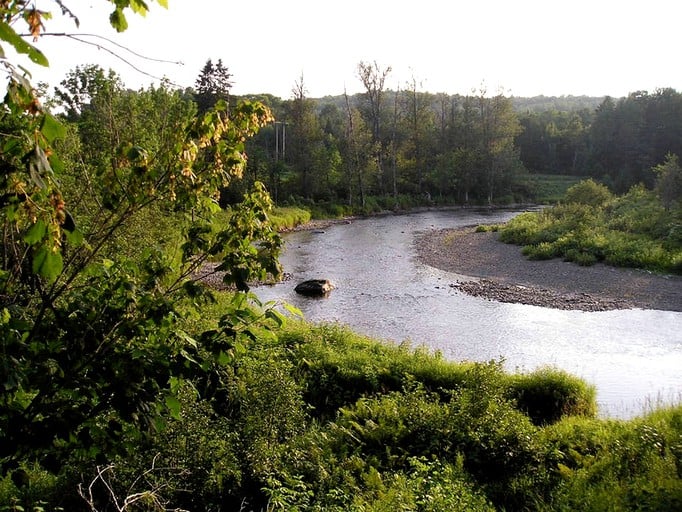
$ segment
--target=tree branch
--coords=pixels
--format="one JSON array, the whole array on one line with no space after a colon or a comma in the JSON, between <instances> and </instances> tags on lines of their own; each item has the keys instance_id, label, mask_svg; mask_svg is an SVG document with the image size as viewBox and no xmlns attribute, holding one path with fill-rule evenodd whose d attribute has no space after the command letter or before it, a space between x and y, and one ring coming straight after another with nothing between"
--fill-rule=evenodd
<instances>
[{"instance_id":1,"label":"tree branch","mask_svg":"<svg viewBox=\"0 0 682 512\"><path fill-rule=\"evenodd\" d=\"M41 34L41 37L47 36L56 37L65 37L86 45L93 46L108 53L114 57L120 60L138 72L155 80L163 80L163 78L151 74L139 68L127 59L111 49L101 44L83 39L85 37L90 37L100 39L125 51L139 58L149 61L183 66L185 64L180 61L174 61L155 58L146 56L136 52L127 47L116 42L106 37L100 35L87 33L68 33L64 32L58 33L54 32L46 32ZM179 85L169 81L170 84L180 88ZM23 37L31 34L19 34Z\"/></svg>"}]
</instances>

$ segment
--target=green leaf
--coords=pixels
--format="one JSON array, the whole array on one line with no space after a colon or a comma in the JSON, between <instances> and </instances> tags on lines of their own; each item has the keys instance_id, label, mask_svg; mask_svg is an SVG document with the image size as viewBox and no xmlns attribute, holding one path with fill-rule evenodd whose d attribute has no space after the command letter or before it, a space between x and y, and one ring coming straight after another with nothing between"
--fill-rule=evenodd
<instances>
[{"instance_id":1,"label":"green leaf","mask_svg":"<svg viewBox=\"0 0 682 512\"><path fill-rule=\"evenodd\" d=\"M41 242L45 236L47 232L47 227L42 220L38 220L38 221L34 223L24 236L24 242L30 245L35 245Z\"/></svg>"},{"instance_id":2,"label":"green leaf","mask_svg":"<svg viewBox=\"0 0 682 512\"><path fill-rule=\"evenodd\" d=\"M123 32L128 28L128 24L122 9L118 8L111 13L109 20L111 25L119 32Z\"/></svg>"},{"instance_id":3,"label":"green leaf","mask_svg":"<svg viewBox=\"0 0 682 512\"><path fill-rule=\"evenodd\" d=\"M167 395L165 399L165 404L168 409L170 414L174 419L179 420L180 418L181 404L177 397L173 395Z\"/></svg>"},{"instance_id":4,"label":"green leaf","mask_svg":"<svg viewBox=\"0 0 682 512\"><path fill-rule=\"evenodd\" d=\"M83 233L79 229L75 229L72 231L64 230L64 231L68 244L75 248L75 247L79 247L83 244L84 237Z\"/></svg>"},{"instance_id":5,"label":"green leaf","mask_svg":"<svg viewBox=\"0 0 682 512\"><path fill-rule=\"evenodd\" d=\"M47 114L43 117L40 130L43 136L51 143L58 139L64 138L66 134L66 129L54 116Z\"/></svg>"},{"instance_id":6,"label":"green leaf","mask_svg":"<svg viewBox=\"0 0 682 512\"><path fill-rule=\"evenodd\" d=\"M145 2L141 0L130 0L130 7L135 13L140 15L144 17L148 11L148 8Z\"/></svg>"},{"instance_id":7,"label":"green leaf","mask_svg":"<svg viewBox=\"0 0 682 512\"><path fill-rule=\"evenodd\" d=\"M280 313L274 309L269 309L265 311L265 317L274 321L277 325L277 326L281 328L284 325L285 321L285 317Z\"/></svg>"},{"instance_id":8,"label":"green leaf","mask_svg":"<svg viewBox=\"0 0 682 512\"><path fill-rule=\"evenodd\" d=\"M233 359L224 351L220 351L218 354L217 360L218 364L222 365L226 365L230 363Z\"/></svg>"},{"instance_id":9,"label":"green leaf","mask_svg":"<svg viewBox=\"0 0 682 512\"><path fill-rule=\"evenodd\" d=\"M303 319L304 317L302 311L298 308L288 303L284 302L281 305L290 313L294 316Z\"/></svg>"},{"instance_id":10,"label":"green leaf","mask_svg":"<svg viewBox=\"0 0 682 512\"><path fill-rule=\"evenodd\" d=\"M41 177L52 173L52 169L44 150L38 146L36 146L33 153L30 158L29 163L29 173L32 180L36 185L45 190L46 186L42 178Z\"/></svg>"},{"instance_id":11,"label":"green leaf","mask_svg":"<svg viewBox=\"0 0 682 512\"><path fill-rule=\"evenodd\" d=\"M12 27L3 21L0 21L0 40L6 41L13 46L18 53L23 54L27 54L30 60L37 64L44 66L49 66L48 60L42 52L22 39L14 30Z\"/></svg>"},{"instance_id":12,"label":"green leaf","mask_svg":"<svg viewBox=\"0 0 682 512\"><path fill-rule=\"evenodd\" d=\"M63 261L61 253L57 251L56 252L46 246L42 246L34 256L32 266L33 272L45 278L50 282L53 282L63 270Z\"/></svg>"}]
</instances>

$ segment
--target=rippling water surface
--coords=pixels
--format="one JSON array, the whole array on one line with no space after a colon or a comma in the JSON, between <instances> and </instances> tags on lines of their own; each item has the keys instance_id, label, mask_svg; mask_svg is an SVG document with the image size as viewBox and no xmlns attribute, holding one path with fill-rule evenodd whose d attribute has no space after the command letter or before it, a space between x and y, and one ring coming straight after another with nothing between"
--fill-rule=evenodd
<instances>
[{"instance_id":1,"label":"rippling water surface","mask_svg":"<svg viewBox=\"0 0 682 512\"><path fill-rule=\"evenodd\" d=\"M337 321L350 326L356 331L390 341L400 342L406 340L438 350L448 359L485 361L503 358L508 369L527 371L548 365L564 369L596 385L601 416L628 418L637 415L660 403L679 403L682 399L682 313L650 310L630 310L603 312L562 311L526 305L497 303L464 295L448 285L463 277L432 268L417 262L413 243L417 233L429 230L508 220L518 212L480 212L469 210L454 210L370 218L332 226L321 232L303 231L286 235L282 264L294 279L277 285L253 290L263 300L283 300L298 307L309 321ZM298 296L292 289L299 281L313 278L328 278L337 287L326 299Z\"/></svg>"}]
</instances>

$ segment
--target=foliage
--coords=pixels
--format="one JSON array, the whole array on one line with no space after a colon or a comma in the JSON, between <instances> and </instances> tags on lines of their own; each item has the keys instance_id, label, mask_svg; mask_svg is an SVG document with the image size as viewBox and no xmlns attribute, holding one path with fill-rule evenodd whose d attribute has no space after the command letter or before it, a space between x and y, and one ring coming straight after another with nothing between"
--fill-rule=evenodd
<instances>
[{"instance_id":1,"label":"foliage","mask_svg":"<svg viewBox=\"0 0 682 512\"><path fill-rule=\"evenodd\" d=\"M595 420L594 390L587 383L550 368L519 376L504 373L501 363L453 363L425 350L377 343L336 325L283 324L285 315L247 293L249 281L280 273L276 260L281 242L269 215L273 204L257 179L226 212L219 212L218 198L246 172L245 141L273 119L262 103L245 101L230 108L222 101L199 116L189 99L164 85L137 92L125 90L115 76L90 67L76 70L63 84L58 98L68 111L63 122L43 109L29 82L4 59L11 79L0 116L4 137L0 154L0 216L3 226L0 278L0 340L3 356L0 372L0 508L11 510L145 509L430 510L674 509L680 507L682 413L679 407L628 422ZM439 193L482 191L480 199L506 192L518 164L512 140L519 128L506 100L481 96L455 105L442 101L441 151L454 141L458 152L440 162L438 176L426 171L435 164L426 151L427 130L387 135L385 119L363 119L359 109L348 104L346 137L337 146L322 138L330 169L338 164L334 151L346 158L347 181L330 172L339 189L324 201L361 194L360 211L375 211L411 201L387 190L387 142L404 143L400 158L427 187L439 182ZM623 197L561 205L536 215L526 213L509 231L546 248L613 260L640 257L639 245L657 264L668 257L679 266L679 212L639 186ZM49 16L21 2L1 6L0 39L40 62L41 54L17 36L9 23L22 14L34 33ZM238 292L211 293L198 283L197 269L211 258ZM111 23L124 30L123 10L147 11L143 1L117 1ZM423 106L430 97L416 93L416 85L404 105ZM327 112L326 135L345 133L332 125L333 112ZM654 251L642 240L653 235L665 241Z\"/></svg>"},{"instance_id":2,"label":"foliage","mask_svg":"<svg viewBox=\"0 0 682 512\"><path fill-rule=\"evenodd\" d=\"M295 207L279 207L273 209L272 213L269 216L271 223L280 231L294 228L297 226L305 224L311 220L311 213L307 210Z\"/></svg>"},{"instance_id":3,"label":"foliage","mask_svg":"<svg viewBox=\"0 0 682 512\"><path fill-rule=\"evenodd\" d=\"M548 106L547 110L529 112L520 106L521 98L490 97L485 89L469 96L434 94L417 90L418 82L414 77L398 91L384 90L381 81L385 71L376 64L361 63L358 74L367 92L350 97L307 98L310 126L324 130L324 154L335 158L318 158L315 166L292 155L275 154L273 137L259 140L259 177L268 174L268 188L275 191L284 183L287 189L277 200L299 195L316 200L364 204L361 196L412 196L417 202L427 195L440 202L477 203L488 202L491 190L494 203L547 201L524 170L547 175L571 175L577 180L589 176L622 193L641 181L651 190L657 180L652 168L668 154L679 155L681 94L671 89L661 89L651 93L640 91L622 99L592 99L582 108ZM279 122L296 124L291 106L295 98L275 111ZM297 144L291 131L287 144ZM548 202L557 202L560 196L555 193ZM305 187L301 186L302 173L306 174ZM306 125L299 128L305 135Z\"/></svg>"},{"instance_id":4,"label":"foliage","mask_svg":"<svg viewBox=\"0 0 682 512\"><path fill-rule=\"evenodd\" d=\"M606 179L613 189L622 193L638 183L644 183L649 189L654 185L655 175L652 169L658 162L662 162L668 153L680 155L682 151L680 135L682 131L682 95L671 88L663 88L650 93L646 91L637 91L617 101L607 97L597 109L590 130L591 161L592 175Z\"/></svg>"},{"instance_id":5,"label":"foliage","mask_svg":"<svg viewBox=\"0 0 682 512\"><path fill-rule=\"evenodd\" d=\"M682 462L682 411L677 407L625 422L593 418L594 396L579 380L547 367L529 375L507 375L497 363L452 363L422 349L390 345L367 339L339 326L288 322L278 337L258 335L248 343L238 343L210 379L194 386L182 385L178 391L179 411L157 435L140 439L131 428L124 433L135 447L125 458L114 458L105 478L121 504L124 496L147 495L168 507L195 510L240 509L335 510L547 510L604 509L610 503L615 510L674 509L679 503ZM0 482L0 495L8 503L35 504L41 499L48 510L64 505L71 511L83 506L74 497L75 484L84 477L85 490L99 473L74 459L57 476L27 465L25 475L41 494L28 495L28 487L18 488L9 476ZM223 305L207 311L201 323L183 324L191 333L218 326L217 314L230 301L229 294L217 294ZM91 490L100 510L113 498L98 480ZM555 402L576 403L570 395L593 401L586 410L564 408ZM321 380L315 365L331 368L332 359L337 367ZM533 424L524 411L548 417ZM316 393L320 381L326 386L324 393ZM200 392L206 385L213 388L212 393ZM346 398L331 403L337 394Z\"/></svg>"},{"instance_id":6,"label":"foliage","mask_svg":"<svg viewBox=\"0 0 682 512\"><path fill-rule=\"evenodd\" d=\"M612 199L612 195L607 187L592 180L588 179L572 186L568 189L565 195L565 202L568 204L579 204L586 205L597 208L602 206Z\"/></svg>"},{"instance_id":7,"label":"foliage","mask_svg":"<svg viewBox=\"0 0 682 512\"><path fill-rule=\"evenodd\" d=\"M559 457L557 464L557 473L563 483L556 488L554 506L556 510L676 510L682 503L682 489L680 467L680 420L682 412L679 407L627 422L603 422L574 418L548 428L544 435L549 445Z\"/></svg>"},{"instance_id":8,"label":"foliage","mask_svg":"<svg viewBox=\"0 0 682 512\"><path fill-rule=\"evenodd\" d=\"M536 213L525 213L514 218L500 230L500 239L505 242L524 245L524 255L536 259L548 259L559 257L584 265L589 265L600 262L616 266L641 268L659 272L680 273L680 262L682 258L682 245L679 234L680 209L666 210L655 194L640 186L634 187L625 195L614 197L602 186L589 180L568 189L566 202Z\"/></svg>"},{"instance_id":9,"label":"foliage","mask_svg":"<svg viewBox=\"0 0 682 512\"><path fill-rule=\"evenodd\" d=\"M656 191L661 199L666 209L680 208L680 202L682 199L682 169L679 163L679 156L669 153L665 157L665 162L656 166L652 169L656 175Z\"/></svg>"},{"instance_id":10,"label":"foliage","mask_svg":"<svg viewBox=\"0 0 682 512\"><path fill-rule=\"evenodd\" d=\"M407 343L399 346L380 345L336 325L324 325L312 330L302 324L298 329L293 323L280 336L281 342L290 347L296 347L297 355L306 362L299 370L307 382L305 395L306 401L314 406L315 415L325 419L333 416L338 408L354 403L359 398L389 391L400 391L416 380L428 391L438 393L445 399L451 391L474 386L477 364L449 362L420 348L413 350ZM487 375L507 397L517 401L520 407L539 423L546 423L558 420L562 415L594 414L594 390L562 372L553 369L511 378L505 375L497 363L489 363ZM550 401L540 398L551 388L557 394ZM537 410L542 402L542 410L530 411L534 405Z\"/></svg>"},{"instance_id":11,"label":"foliage","mask_svg":"<svg viewBox=\"0 0 682 512\"><path fill-rule=\"evenodd\" d=\"M63 83L70 124L66 125L42 108L29 82L12 70L0 117L3 133L0 217L3 227L0 278L0 337L3 355L0 396L0 465L3 471L16 470L21 462L35 463L56 472L69 461L84 466L126 453L139 439L161 427L166 419L179 414L178 392L184 380L197 384L209 381L240 340L254 338L266 318L281 324L282 316L273 311L253 311L249 306L247 281L280 274L277 258L282 240L267 219L272 204L263 186L257 182L241 203L231 208L230 224L215 231L210 225L220 190L242 175L246 162L243 143L273 118L264 105L244 101L228 112L224 101L197 117L193 105L165 85L137 93L123 89L113 74L106 77L96 68L84 68ZM225 281L240 290L215 328L190 337L180 326L181 309L198 308L212 295L197 283L196 270L211 257L218 257ZM111 23L124 29L123 8L146 12L144 2L117 2ZM16 16L24 5L2 6L4 16ZM2 39L17 46L5 30ZM172 220L172 224L158 221L159 216ZM170 230L166 237L158 229Z\"/></svg>"},{"instance_id":12,"label":"foliage","mask_svg":"<svg viewBox=\"0 0 682 512\"><path fill-rule=\"evenodd\" d=\"M19 1L4 2L0 8L0 40L8 44L19 54L25 55L33 62L40 65L48 66L48 59L39 49L24 40L15 29L15 22L20 21L24 23L34 42L38 39L45 30L44 21L52 19L52 12L38 10L34 5ZM146 2L139 0L115 0L114 8L109 17L109 21L112 27L121 32L126 30L128 25L125 10L130 9L137 14L144 16L149 10ZM54 0L62 13L72 18L77 26L79 23L76 15L62 0ZM0 60L7 68L14 69L14 64L7 59L5 50L0 45ZM159 5L167 8L167 0L156 0Z\"/></svg>"},{"instance_id":13,"label":"foliage","mask_svg":"<svg viewBox=\"0 0 682 512\"><path fill-rule=\"evenodd\" d=\"M520 150L520 158L528 169L536 173L574 175L587 174L587 164L590 156L589 139L591 124L594 117L594 111L598 104L594 104L588 108L580 108L560 110L550 106L544 110L536 110L532 112L520 113L520 121L524 131L517 136L516 142ZM519 97L512 100L519 103Z\"/></svg>"},{"instance_id":14,"label":"foliage","mask_svg":"<svg viewBox=\"0 0 682 512\"><path fill-rule=\"evenodd\" d=\"M231 79L232 75L224 65L220 58L215 65L210 58L205 64L200 73L196 81L196 85L195 101L197 105L199 113L203 113L215 106L218 101L223 101L228 102L232 85Z\"/></svg>"},{"instance_id":15,"label":"foliage","mask_svg":"<svg viewBox=\"0 0 682 512\"><path fill-rule=\"evenodd\" d=\"M557 369L549 368L540 368L526 375L517 374L511 377L509 396L513 399L517 407L527 415L537 425L543 425L555 423L563 417L572 416L579 416L594 417L596 413L596 389L592 386L587 385L584 381Z\"/></svg>"}]
</instances>

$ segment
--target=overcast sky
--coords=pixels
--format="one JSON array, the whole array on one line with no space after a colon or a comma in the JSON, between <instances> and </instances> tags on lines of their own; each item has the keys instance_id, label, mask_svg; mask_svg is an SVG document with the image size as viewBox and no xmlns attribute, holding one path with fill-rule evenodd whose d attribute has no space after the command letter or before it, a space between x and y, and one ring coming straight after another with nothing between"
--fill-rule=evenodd
<instances>
[{"instance_id":1,"label":"overcast sky","mask_svg":"<svg viewBox=\"0 0 682 512\"><path fill-rule=\"evenodd\" d=\"M64 0L81 19L80 29L62 18L52 1L37 0L38 7L54 11L55 19L47 22L47 30L101 34L146 57L184 63L180 65L146 61L102 40L88 39L106 46L152 76L168 78L182 87L192 86L207 59L222 60L233 75L235 94L268 92L286 99L301 75L309 97L361 92L362 86L357 76L357 63L376 61L381 68L393 67L385 85L390 89L403 88L414 76L422 91L467 94L483 85L489 92L515 96L556 95L624 96L633 91L670 87L682 92L679 25L682 18L681 0L650 0L646 2L599 0L421 0L407 3L394 0L168 0L168 10L149 0L150 11L146 19L129 12L130 30L118 36L107 24L110 4L101 0ZM119 72L128 88L146 87L155 80L99 49L62 38L47 38L39 44L51 61L49 72L30 66L34 78L55 85L78 64L96 63Z\"/></svg>"}]
</instances>

